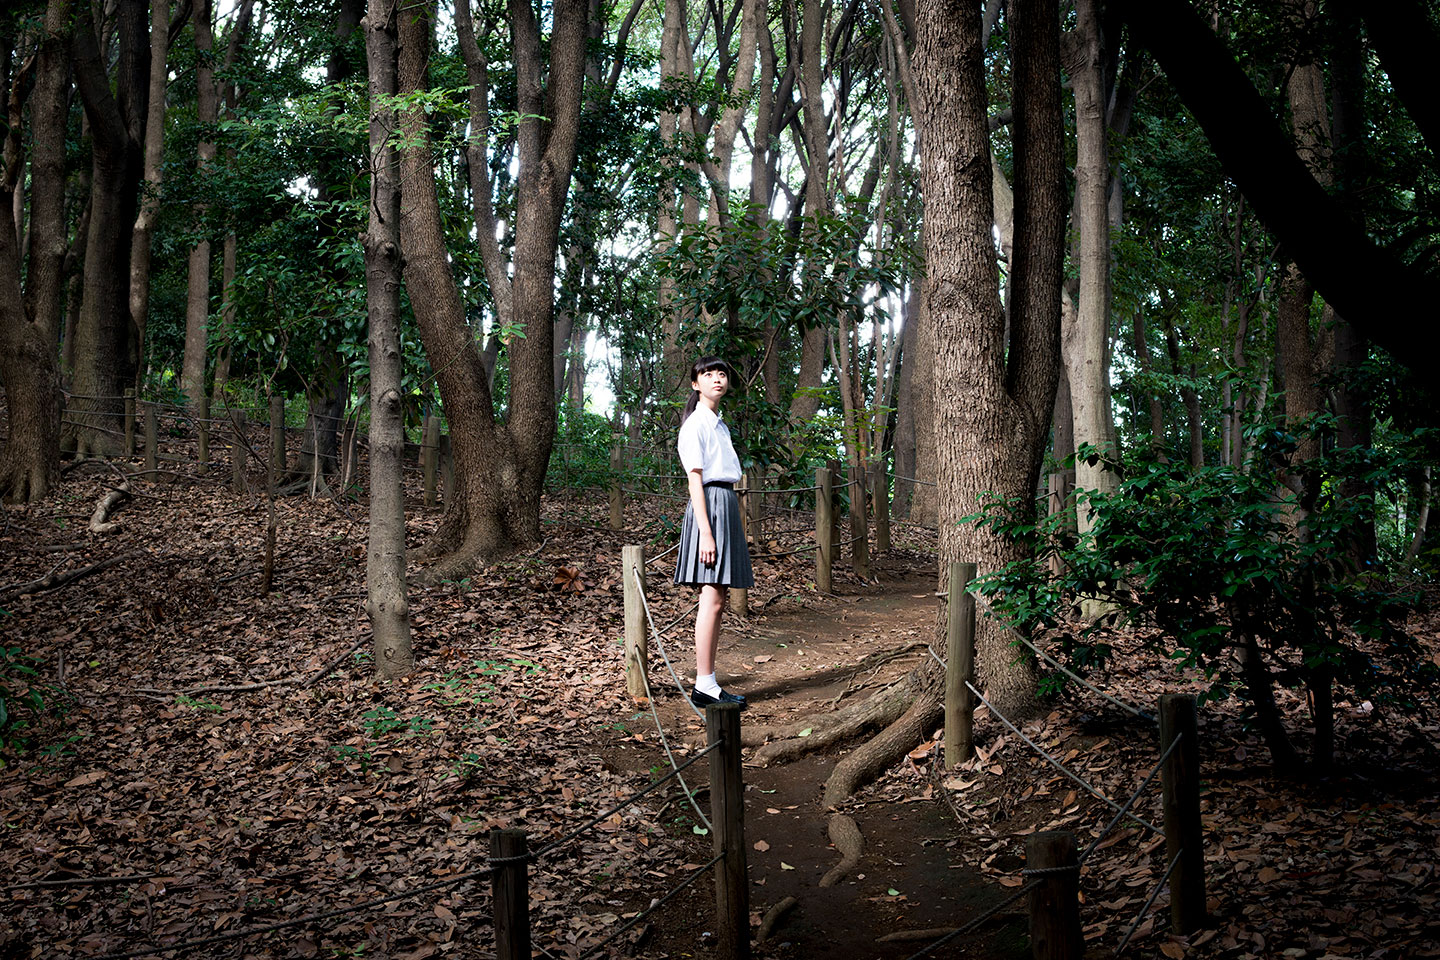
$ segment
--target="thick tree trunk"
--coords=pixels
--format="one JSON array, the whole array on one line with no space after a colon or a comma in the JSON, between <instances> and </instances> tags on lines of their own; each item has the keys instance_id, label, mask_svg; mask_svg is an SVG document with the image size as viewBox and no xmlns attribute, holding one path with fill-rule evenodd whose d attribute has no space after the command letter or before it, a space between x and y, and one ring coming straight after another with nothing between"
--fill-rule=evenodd
<instances>
[{"instance_id":1,"label":"thick tree trunk","mask_svg":"<svg viewBox=\"0 0 1440 960\"><path fill-rule=\"evenodd\" d=\"M35 85L31 98L31 134L29 244L25 291L25 312L53 348L60 336L64 285L64 268L67 246L65 208L65 144L69 83L69 49L73 0L47 0L43 35L37 53Z\"/></svg>"},{"instance_id":2,"label":"thick tree trunk","mask_svg":"<svg viewBox=\"0 0 1440 960\"><path fill-rule=\"evenodd\" d=\"M987 492L1017 501L1021 510L1032 510L1040 463L1049 434L1057 376L1065 198L1059 93L1058 12L1053 2L1017 2L1011 7L1016 109L1015 245L1009 342L997 291L987 119L979 7L960 2L930 4L918 10L916 72L923 102L916 121L922 128L922 182L926 201L925 241L930 321L934 333L935 383L967 385L964 402L937 403L934 414L939 490L941 571L953 560L975 561L983 575L1023 556L1023 547L974 524L958 524L959 518L976 510ZM1021 716L1033 708L1035 673L1027 663L1019 663L999 626L982 619L977 638L977 661L982 680L1003 713Z\"/></svg>"},{"instance_id":3,"label":"thick tree trunk","mask_svg":"<svg viewBox=\"0 0 1440 960\"><path fill-rule=\"evenodd\" d=\"M399 238L400 207L395 152L386 141L395 126L393 100L396 90L396 7L381 0L371 0L366 23L366 47L369 72L371 185L368 228L362 238L365 253L371 401L370 454L370 519L367 549L367 610L371 623L376 674L385 679L410 673L414 664L409 623L405 557L406 541L402 473L404 446L402 376L402 356L400 348L400 290L401 276Z\"/></svg>"},{"instance_id":4,"label":"thick tree trunk","mask_svg":"<svg viewBox=\"0 0 1440 960\"><path fill-rule=\"evenodd\" d=\"M83 277L83 295L75 330L74 402L67 413L76 423L62 433L62 444L77 455L118 453L118 437L123 434L123 391L133 380L130 358L129 268L132 231L136 217L148 72L147 16L144 0L119 0L117 17L118 53L114 93L99 49L89 5L79 5L72 42L76 80L90 125L92 145L91 205Z\"/></svg>"},{"instance_id":5,"label":"thick tree trunk","mask_svg":"<svg viewBox=\"0 0 1440 960\"><path fill-rule=\"evenodd\" d=\"M48 0L36 62L35 84L31 96L31 175L29 235L29 282L21 289L22 250L18 233L7 224L0 232L0 381L4 386L9 418L9 438L0 452L0 501L27 502L43 498L58 479L61 405L60 385L55 353L65 241L64 202L64 150L68 35L71 17L69 0ZM5 143L6 179L0 185L0 208L10 208L22 168L18 125Z\"/></svg>"},{"instance_id":6,"label":"thick tree trunk","mask_svg":"<svg viewBox=\"0 0 1440 960\"><path fill-rule=\"evenodd\" d=\"M4 383L9 412L9 439L0 452L0 501L23 503L44 498L59 476L60 388L54 353L54 343L41 326L25 314L20 282L20 260L17 237L8 220L11 190L0 191L0 201L8 216L0 221L0 382Z\"/></svg>"},{"instance_id":7,"label":"thick tree trunk","mask_svg":"<svg viewBox=\"0 0 1440 960\"><path fill-rule=\"evenodd\" d=\"M442 559L426 572L430 578L446 578L539 539L539 500L555 429L553 377L553 285L560 218L575 161L588 8L582 0L557 3L549 49L549 84L541 85L544 69L538 25L527 1L513 0L510 12L517 76L518 107L524 117L517 134L519 167L513 280L507 281L514 322L526 335L511 342L509 422L498 424L482 358L477 350L449 264L441 224L426 116L418 106L404 111L399 122L406 139L400 157L403 189L400 226L405 278L428 359L436 378L452 432L456 487L440 526L420 556ZM427 70L433 38L433 5L422 4L400 19L399 88L402 97L427 89ZM488 275L505 275L504 265L486 262ZM468 60L478 49L471 43L462 45ZM488 259L496 253L482 243L481 254Z\"/></svg>"}]
</instances>

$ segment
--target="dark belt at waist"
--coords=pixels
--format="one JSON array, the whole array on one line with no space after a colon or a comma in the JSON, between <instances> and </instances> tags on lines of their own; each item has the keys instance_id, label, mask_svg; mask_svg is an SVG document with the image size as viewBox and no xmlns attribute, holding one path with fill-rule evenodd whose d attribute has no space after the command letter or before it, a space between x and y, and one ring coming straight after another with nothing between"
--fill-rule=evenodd
<instances>
[{"instance_id":1,"label":"dark belt at waist","mask_svg":"<svg viewBox=\"0 0 1440 960\"><path fill-rule=\"evenodd\" d=\"M717 487L734 490L734 483L729 481L708 481L703 484L704 487Z\"/></svg>"}]
</instances>

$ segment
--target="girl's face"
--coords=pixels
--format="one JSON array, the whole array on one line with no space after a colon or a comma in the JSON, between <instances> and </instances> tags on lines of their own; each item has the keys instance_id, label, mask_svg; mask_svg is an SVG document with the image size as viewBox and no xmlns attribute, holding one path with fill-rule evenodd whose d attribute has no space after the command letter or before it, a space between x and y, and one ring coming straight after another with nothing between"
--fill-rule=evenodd
<instances>
[{"instance_id":1,"label":"girl's face","mask_svg":"<svg viewBox=\"0 0 1440 960\"><path fill-rule=\"evenodd\" d=\"M729 387L728 373L722 368L701 372L696 379L692 381L692 388L700 393L702 397L708 398L717 402L727 394Z\"/></svg>"}]
</instances>

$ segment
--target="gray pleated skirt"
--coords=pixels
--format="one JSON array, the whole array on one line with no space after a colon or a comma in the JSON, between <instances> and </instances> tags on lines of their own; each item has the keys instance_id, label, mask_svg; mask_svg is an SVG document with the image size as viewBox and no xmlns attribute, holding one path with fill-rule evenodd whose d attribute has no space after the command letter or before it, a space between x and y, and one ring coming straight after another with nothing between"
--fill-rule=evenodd
<instances>
[{"instance_id":1,"label":"gray pleated skirt","mask_svg":"<svg viewBox=\"0 0 1440 960\"><path fill-rule=\"evenodd\" d=\"M715 564L708 566L699 561L699 537L692 504L687 504L684 516L673 581L677 585L713 585L748 589L753 587L754 581L737 495L731 487L710 485L703 488L712 532L716 542L717 556Z\"/></svg>"}]
</instances>

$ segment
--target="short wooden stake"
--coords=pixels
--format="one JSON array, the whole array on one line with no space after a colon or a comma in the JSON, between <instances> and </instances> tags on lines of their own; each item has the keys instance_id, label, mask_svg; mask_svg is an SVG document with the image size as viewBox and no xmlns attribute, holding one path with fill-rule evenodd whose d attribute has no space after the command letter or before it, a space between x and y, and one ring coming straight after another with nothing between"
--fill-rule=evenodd
<instances>
[{"instance_id":1,"label":"short wooden stake","mask_svg":"<svg viewBox=\"0 0 1440 960\"><path fill-rule=\"evenodd\" d=\"M749 487L747 474L742 476L736 488L742 530L748 551L749 532L750 526L748 516ZM732 588L729 592L728 603L737 615L749 617L748 601L748 589L742 588Z\"/></svg>"},{"instance_id":2,"label":"short wooden stake","mask_svg":"<svg viewBox=\"0 0 1440 960\"><path fill-rule=\"evenodd\" d=\"M610 456L609 510L609 525L611 530L620 530L623 526L623 496L620 477L622 466L622 446L625 434L615 433L612 437L612 444Z\"/></svg>"},{"instance_id":3,"label":"short wooden stake","mask_svg":"<svg viewBox=\"0 0 1440 960\"><path fill-rule=\"evenodd\" d=\"M271 440L271 472L276 477L283 475L287 467L286 456L284 419L285 415L285 401L283 396L273 395L269 398L269 421Z\"/></svg>"},{"instance_id":4,"label":"short wooden stake","mask_svg":"<svg viewBox=\"0 0 1440 960\"><path fill-rule=\"evenodd\" d=\"M948 569L947 650L944 749L945 766L949 768L970 759L973 754L973 730L974 696L968 685L974 678L975 632L976 608L974 598L968 591L969 584L975 577L977 568L974 563L950 562Z\"/></svg>"},{"instance_id":5,"label":"short wooden stake","mask_svg":"<svg viewBox=\"0 0 1440 960\"><path fill-rule=\"evenodd\" d=\"M645 550L643 546L623 546L622 551L622 573L625 631L624 656L628 693L635 698L647 697L646 671L648 665L647 622L641 592L645 585Z\"/></svg>"},{"instance_id":6,"label":"short wooden stake","mask_svg":"<svg viewBox=\"0 0 1440 960\"><path fill-rule=\"evenodd\" d=\"M883 460L876 465L872 485L872 495L874 500L875 532L875 545L877 553L888 553L892 548L890 525L890 503L888 477Z\"/></svg>"},{"instance_id":7,"label":"short wooden stake","mask_svg":"<svg viewBox=\"0 0 1440 960\"><path fill-rule=\"evenodd\" d=\"M709 744L722 743L710 757L711 819L715 854L724 856L715 866L717 921L717 944L716 957L720 960L747 960L750 956L749 895L744 819L744 785L742 775L740 706L730 703L719 703L706 706L706 720Z\"/></svg>"},{"instance_id":8,"label":"short wooden stake","mask_svg":"<svg viewBox=\"0 0 1440 960\"><path fill-rule=\"evenodd\" d=\"M1172 932L1186 935L1204 926L1207 920L1203 836L1199 802L1200 772L1197 709L1194 695L1167 694L1160 697L1160 745L1163 755L1176 740L1180 741L1162 767L1163 810L1167 865L1180 857L1170 877Z\"/></svg>"},{"instance_id":9,"label":"short wooden stake","mask_svg":"<svg viewBox=\"0 0 1440 960\"><path fill-rule=\"evenodd\" d=\"M816 534L817 540L816 563L816 587L819 592L827 594L832 592L832 573L834 534L833 523L833 506L832 471L827 468L821 468L816 471L815 483L816 489Z\"/></svg>"},{"instance_id":10,"label":"short wooden stake","mask_svg":"<svg viewBox=\"0 0 1440 960\"><path fill-rule=\"evenodd\" d=\"M849 508L852 571L859 579L866 580L870 577L869 565L868 525L866 506L866 487L861 470L855 470L855 481L849 488L850 493Z\"/></svg>"},{"instance_id":11,"label":"short wooden stake","mask_svg":"<svg viewBox=\"0 0 1440 960\"><path fill-rule=\"evenodd\" d=\"M247 489L245 460L247 451L246 435L246 419L243 410L236 410L231 413L233 436L231 448L232 486L235 494L244 494Z\"/></svg>"},{"instance_id":12,"label":"short wooden stake","mask_svg":"<svg viewBox=\"0 0 1440 960\"><path fill-rule=\"evenodd\" d=\"M1045 871L1037 874L1031 872L1030 879L1038 882L1029 895L1030 934L1032 957L1036 960L1080 960L1084 954L1084 944L1079 916L1079 867L1074 835L1066 831L1048 831L1032 834L1027 841L1026 871Z\"/></svg>"},{"instance_id":13,"label":"short wooden stake","mask_svg":"<svg viewBox=\"0 0 1440 960\"><path fill-rule=\"evenodd\" d=\"M442 491L441 495L442 503L448 508L455 495L455 475L451 439L451 435L442 433L440 437L440 467Z\"/></svg>"},{"instance_id":14,"label":"short wooden stake","mask_svg":"<svg viewBox=\"0 0 1440 960\"><path fill-rule=\"evenodd\" d=\"M423 419L420 456L424 480L424 509L434 509L437 504L437 491L439 448L439 420L428 412Z\"/></svg>"},{"instance_id":15,"label":"short wooden stake","mask_svg":"<svg viewBox=\"0 0 1440 960\"><path fill-rule=\"evenodd\" d=\"M528 877L528 845L526 832L518 829L495 829L490 833L490 855L493 863L492 885L497 960L530 960L532 951L529 914Z\"/></svg>"},{"instance_id":16,"label":"short wooden stake","mask_svg":"<svg viewBox=\"0 0 1440 960\"><path fill-rule=\"evenodd\" d=\"M208 474L210 455L210 399L208 395L202 395L198 402L197 424L198 445L197 458L197 474L202 476Z\"/></svg>"},{"instance_id":17,"label":"short wooden stake","mask_svg":"<svg viewBox=\"0 0 1440 960\"><path fill-rule=\"evenodd\" d=\"M841 479L841 464L839 460L827 460L827 467L830 471L831 477L831 490L830 494L831 506L831 531L830 535L832 546L836 551L832 556L832 561L838 554L838 545L841 540L839 524L840 517L839 502L839 493L835 486Z\"/></svg>"},{"instance_id":18,"label":"short wooden stake","mask_svg":"<svg viewBox=\"0 0 1440 960\"><path fill-rule=\"evenodd\" d=\"M158 416L155 402L145 402L144 407L144 420L145 446L144 467L145 471L155 471L158 466Z\"/></svg>"},{"instance_id":19,"label":"short wooden stake","mask_svg":"<svg viewBox=\"0 0 1440 960\"><path fill-rule=\"evenodd\" d=\"M135 388L128 387L123 390L124 402L124 433L125 455L129 457L134 455L136 450L135 433L136 405L136 397Z\"/></svg>"}]
</instances>

